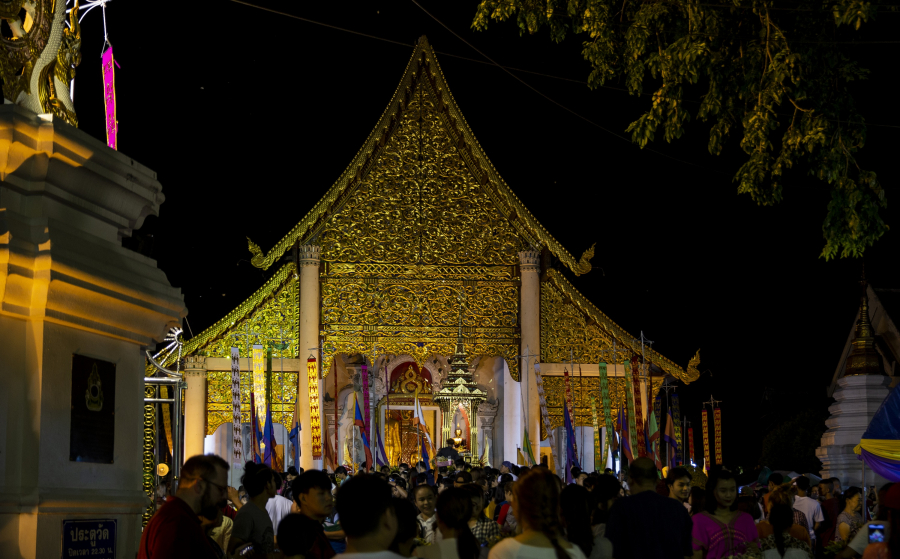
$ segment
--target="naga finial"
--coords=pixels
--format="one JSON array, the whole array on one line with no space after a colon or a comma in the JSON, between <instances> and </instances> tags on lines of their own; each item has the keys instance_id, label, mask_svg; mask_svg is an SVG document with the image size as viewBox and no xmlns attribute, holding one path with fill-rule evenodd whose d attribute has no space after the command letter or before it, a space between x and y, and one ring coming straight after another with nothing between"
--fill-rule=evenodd
<instances>
[{"instance_id":1,"label":"naga finial","mask_svg":"<svg viewBox=\"0 0 900 559\"><path fill-rule=\"evenodd\" d=\"M591 247L584 252L576 265L572 270L576 276L587 274L592 268L590 261L594 255L596 243L594 243Z\"/></svg>"},{"instance_id":2,"label":"naga finial","mask_svg":"<svg viewBox=\"0 0 900 559\"><path fill-rule=\"evenodd\" d=\"M686 377L685 382L693 382L699 378L700 374L698 367L700 363L700 349L698 349L695 355L689 361L686 373Z\"/></svg>"}]
</instances>

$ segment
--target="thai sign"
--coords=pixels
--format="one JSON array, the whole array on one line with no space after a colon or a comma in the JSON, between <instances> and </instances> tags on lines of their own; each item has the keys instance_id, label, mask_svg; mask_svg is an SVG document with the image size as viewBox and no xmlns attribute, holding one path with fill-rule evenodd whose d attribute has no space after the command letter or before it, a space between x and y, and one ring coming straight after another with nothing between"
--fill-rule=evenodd
<instances>
[{"instance_id":1,"label":"thai sign","mask_svg":"<svg viewBox=\"0 0 900 559\"><path fill-rule=\"evenodd\" d=\"M117 521L113 519L100 519L98 520L64 520L62 528L62 547L61 558L66 559L74 557L90 557L94 559L116 559L116 535Z\"/></svg>"}]
</instances>

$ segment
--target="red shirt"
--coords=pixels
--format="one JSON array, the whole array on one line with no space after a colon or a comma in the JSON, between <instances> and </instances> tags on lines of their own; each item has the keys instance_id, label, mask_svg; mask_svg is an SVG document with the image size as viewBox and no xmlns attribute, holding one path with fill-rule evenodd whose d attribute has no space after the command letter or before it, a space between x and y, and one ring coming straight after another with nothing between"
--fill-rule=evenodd
<instances>
[{"instance_id":1,"label":"red shirt","mask_svg":"<svg viewBox=\"0 0 900 559\"><path fill-rule=\"evenodd\" d=\"M216 559L217 555L209 544L197 514L181 499L176 496L171 496L152 518L143 531L138 553L138 559Z\"/></svg>"}]
</instances>

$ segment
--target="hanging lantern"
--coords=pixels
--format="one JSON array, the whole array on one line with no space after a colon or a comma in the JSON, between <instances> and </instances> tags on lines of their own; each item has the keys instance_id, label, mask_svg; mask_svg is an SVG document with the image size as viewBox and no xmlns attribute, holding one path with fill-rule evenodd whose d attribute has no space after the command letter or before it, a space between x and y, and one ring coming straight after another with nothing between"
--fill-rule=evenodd
<instances>
[{"instance_id":1,"label":"hanging lantern","mask_svg":"<svg viewBox=\"0 0 900 559\"><path fill-rule=\"evenodd\" d=\"M312 443L312 457L315 459L322 457L321 434L319 400L318 373L317 361L315 357L310 357L307 361L308 385L308 390L310 417L310 423Z\"/></svg>"}]
</instances>

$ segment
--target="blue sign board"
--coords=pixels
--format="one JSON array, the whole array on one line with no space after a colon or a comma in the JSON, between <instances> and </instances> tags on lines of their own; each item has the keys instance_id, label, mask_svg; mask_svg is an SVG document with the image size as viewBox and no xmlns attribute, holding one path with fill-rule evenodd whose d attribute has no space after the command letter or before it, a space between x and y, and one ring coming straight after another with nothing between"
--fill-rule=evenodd
<instances>
[{"instance_id":1,"label":"blue sign board","mask_svg":"<svg viewBox=\"0 0 900 559\"><path fill-rule=\"evenodd\" d=\"M98 520L64 520L62 530L62 559L67 559L75 557L89 557L95 559L116 559L116 535L117 521L113 519L100 519Z\"/></svg>"}]
</instances>

